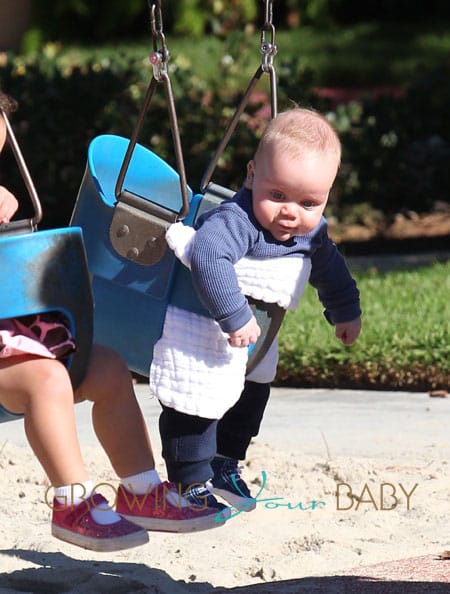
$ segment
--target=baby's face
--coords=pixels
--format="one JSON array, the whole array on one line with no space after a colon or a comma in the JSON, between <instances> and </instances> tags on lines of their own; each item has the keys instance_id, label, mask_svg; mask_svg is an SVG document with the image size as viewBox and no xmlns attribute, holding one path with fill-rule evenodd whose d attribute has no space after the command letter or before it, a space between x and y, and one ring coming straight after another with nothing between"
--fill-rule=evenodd
<instances>
[{"instance_id":1,"label":"baby's face","mask_svg":"<svg viewBox=\"0 0 450 594\"><path fill-rule=\"evenodd\" d=\"M312 152L301 158L293 157L285 152L268 148L257 156L257 160L249 163L249 181L247 185L252 188L254 214L261 226L270 232L277 241L284 242L295 236L302 236L313 230L319 223L326 206L331 188L336 176L338 167L338 156L333 152Z\"/></svg>"}]
</instances>

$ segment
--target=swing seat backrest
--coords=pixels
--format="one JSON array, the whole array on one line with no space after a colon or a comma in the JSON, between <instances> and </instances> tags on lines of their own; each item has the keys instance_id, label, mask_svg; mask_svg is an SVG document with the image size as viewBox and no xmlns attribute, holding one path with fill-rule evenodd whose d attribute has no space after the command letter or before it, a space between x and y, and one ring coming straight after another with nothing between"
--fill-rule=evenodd
<instances>
[{"instance_id":1,"label":"swing seat backrest","mask_svg":"<svg viewBox=\"0 0 450 594\"><path fill-rule=\"evenodd\" d=\"M68 359L67 365L74 386L78 386L85 374L92 344L93 318L93 307L89 276L81 229L77 227L14 234L0 234L0 258L2 269L2 289L0 297L0 314L2 319L24 316L54 311L61 311L69 319L70 330L77 343L77 352ZM0 422L12 419L0 409Z\"/></svg>"},{"instance_id":2,"label":"swing seat backrest","mask_svg":"<svg viewBox=\"0 0 450 594\"><path fill-rule=\"evenodd\" d=\"M147 376L152 358L153 346L161 335L165 315L176 273L182 267L170 249L166 250L159 261L151 265L143 265L119 253L112 244L110 232L116 205L115 186L129 141L125 138L113 135L102 135L94 139L89 145L87 163L70 224L82 227L94 294L94 341L111 347L122 355L132 371ZM136 144L123 185L126 191L165 209L176 212L180 211L182 203L178 174L163 160L140 144ZM191 202L191 213L196 211ZM189 199L193 199L190 190Z\"/></svg>"}]
</instances>

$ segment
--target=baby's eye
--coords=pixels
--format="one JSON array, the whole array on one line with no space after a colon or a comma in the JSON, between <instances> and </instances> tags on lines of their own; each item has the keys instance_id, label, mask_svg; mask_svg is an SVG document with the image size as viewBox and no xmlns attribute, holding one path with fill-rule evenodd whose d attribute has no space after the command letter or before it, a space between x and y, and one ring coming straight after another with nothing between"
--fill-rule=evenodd
<instances>
[{"instance_id":1,"label":"baby's eye","mask_svg":"<svg viewBox=\"0 0 450 594\"><path fill-rule=\"evenodd\" d=\"M279 201L285 200L284 199L285 197L283 193L279 191L273 190L270 192L273 199Z\"/></svg>"},{"instance_id":2,"label":"baby's eye","mask_svg":"<svg viewBox=\"0 0 450 594\"><path fill-rule=\"evenodd\" d=\"M315 203L313 201L309 200L305 200L300 204L305 208L310 209L314 207L315 205Z\"/></svg>"}]
</instances>

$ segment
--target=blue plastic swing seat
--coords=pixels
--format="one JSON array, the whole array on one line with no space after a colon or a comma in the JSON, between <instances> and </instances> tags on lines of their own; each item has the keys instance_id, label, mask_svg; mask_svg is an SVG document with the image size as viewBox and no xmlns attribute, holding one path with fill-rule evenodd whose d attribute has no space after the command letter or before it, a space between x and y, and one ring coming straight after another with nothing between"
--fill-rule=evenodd
<instances>
[{"instance_id":1,"label":"blue plastic swing seat","mask_svg":"<svg viewBox=\"0 0 450 594\"><path fill-rule=\"evenodd\" d=\"M116 205L115 186L129 142L126 138L113 135L102 135L94 139L89 146L87 164L70 224L82 226L94 297L94 342L107 345L120 353L132 371L147 377L153 356L153 348L162 333L167 306L171 304L198 314L210 316L196 295L188 269L181 264L168 247L157 264L143 265L119 254L111 242L110 229ZM122 187L134 195L173 212L181 212L182 198L178 174L163 160L147 148L137 144L133 152ZM256 362L256 356L268 348L280 323L280 312L264 304L254 306L254 312L263 331L264 339L260 339L251 355ZM201 213L219 203L223 199L201 194L194 195L188 188L189 214L183 222L190 226Z\"/></svg>"},{"instance_id":2,"label":"blue plastic swing seat","mask_svg":"<svg viewBox=\"0 0 450 594\"><path fill-rule=\"evenodd\" d=\"M71 332L77 344L77 352L68 358L67 365L74 387L78 386L86 371L92 345L93 323L93 302L81 228L76 227L67 228L0 236L0 258L2 269L2 288L0 300L0 309L2 319L24 316L55 311L60 311L68 318ZM0 422L20 417L20 415L10 415L0 407Z\"/></svg>"},{"instance_id":3,"label":"blue plastic swing seat","mask_svg":"<svg viewBox=\"0 0 450 594\"><path fill-rule=\"evenodd\" d=\"M115 186L129 142L126 138L113 135L102 135L94 139L89 146L87 164L70 224L82 227L94 294L94 342L112 347L121 354L131 370L144 376L148 376L154 345L161 335L167 306L174 290L184 299L189 291L189 273L183 274L182 268L171 250L167 249L161 260L154 265L144 266L121 255L114 249L110 239L110 227L116 205ZM128 191L174 212L179 212L183 206L178 174L164 161L151 151L137 143L122 186ZM183 287L181 291L174 287L178 271L186 282L180 280ZM191 223L195 208L191 207L187 223ZM192 299L194 304L198 302L192 288ZM192 205L192 193L190 189L187 196Z\"/></svg>"}]
</instances>

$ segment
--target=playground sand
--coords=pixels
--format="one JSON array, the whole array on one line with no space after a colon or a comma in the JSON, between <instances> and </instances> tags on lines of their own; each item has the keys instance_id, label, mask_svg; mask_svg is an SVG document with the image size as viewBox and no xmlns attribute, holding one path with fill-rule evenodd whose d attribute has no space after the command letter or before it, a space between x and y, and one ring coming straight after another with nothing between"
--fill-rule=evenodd
<instances>
[{"instance_id":1,"label":"playground sand","mask_svg":"<svg viewBox=\"0 0 450 594\"><path fill-rule=\"evenodd\" d=\"M47 481L31 450L6 441L0 444L1 489L0 506L0 593L5 594L23 592L86 594L107 592L116 593L142 592L176 594L189 592L200 593L236 591L258 594L297 592L354 592L351 588L339 589L332 577L326 590L314 585L313 577L371 574L367 567L376 566L376 579L387 579L389 572L382 564L409 558L409 569L404 580L417 582L417 572L424 568L424 581L432 582L434 573L429 571L430 559L449 569L450 561L437 561L438 555L450 547L449 518L450 470L446 454L437 447L411 453L409 460L402 456L400 464L396 452L380 457L335 457L324 447L323 456L312 456L269 445L258 437L243 471L243 476L259 499L256 510L233 517L222 527L206 532L182 535L150 533L150 542L146 546L115 553L93 553L56 540L50 534L50 510L45 501ZM114 499L117 482L101 447L89 445L82 448L92 476L104 484L99 488L110 501ZM405 434L414 443L413 428L405 427ZM417 592L411 588L391 590L397 592ZM158 469L165 476L161 459L157 459ZM443 575L435 581L449 582Z\"/></svg>"}]
</instances>

